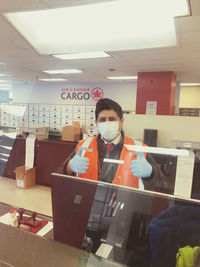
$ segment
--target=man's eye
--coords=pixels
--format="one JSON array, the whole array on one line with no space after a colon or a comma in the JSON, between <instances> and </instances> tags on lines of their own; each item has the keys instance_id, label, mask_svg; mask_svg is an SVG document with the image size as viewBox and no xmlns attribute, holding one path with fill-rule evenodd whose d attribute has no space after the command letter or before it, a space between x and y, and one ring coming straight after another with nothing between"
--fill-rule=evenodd
<instances>
[{"instance_id":1,"label":"man's eye","mask_svg":"<svg viewBox=\"0 0 200 267\"><path fill-rule=\"evenodd\" d=\"M109 121L116 121L116 118L115 117L111 117L110 116Z\"/></svg>"},{"instance_id":2,"label":"man's eye","mask_svg":"<svg viewBox=\"0 0 200 267\"><path fill-rule=\"evenodd\" d=\"M101 118L100 117L99 122L105 122L106 121L105 118Z\"/></svg>"}]
</instances>

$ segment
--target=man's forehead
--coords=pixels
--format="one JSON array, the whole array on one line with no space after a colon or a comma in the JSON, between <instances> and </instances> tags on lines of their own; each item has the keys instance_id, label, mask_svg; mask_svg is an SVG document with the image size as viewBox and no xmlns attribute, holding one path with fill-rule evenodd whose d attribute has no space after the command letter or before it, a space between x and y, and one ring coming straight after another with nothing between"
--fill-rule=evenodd
<instances>
[{"instance_id":1,"label":"man's forehead","mask_svg":"<svg viewBox=\"0 0 200 267\"><path fill-rule=\"evenodd\" d=\"M97 116L100 118L105 117L109 117L107 118L114 117L119 117L116 115L101 115Z\"/></svg>"},{"instance_id":2,"label":"man's forehead","mask_svg":"<svg viewBox=\"0 0 200 267\"><path fill-rule=\"evenodd\" d=\"M98 117L106 117L104 116L109 117L118 116L116 112L113 110L102 110L98 115Z\"/></svg>"}]
</instances>

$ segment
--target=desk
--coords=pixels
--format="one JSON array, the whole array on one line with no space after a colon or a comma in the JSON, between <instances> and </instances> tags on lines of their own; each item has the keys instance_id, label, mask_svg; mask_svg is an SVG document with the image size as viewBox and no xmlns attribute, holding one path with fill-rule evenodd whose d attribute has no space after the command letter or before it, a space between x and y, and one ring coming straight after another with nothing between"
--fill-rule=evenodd
<instances>
[{"instance_id":1,"label":"desk","mask_svg":"<svg viewBox=\"0 0 200 267\"><path fill-rule=\"evenodd\" d=\"M51 177L52 187L52 196L54 231L54 235L56 240L81 248L84 240L85 234L92 239L91 248L94 253L98 252L99 248L105 244L112 246L112 252L108 255L117 262L125 263L129 266L152 267L152 260L155 267L171 267L176 265L176 256L178 249L187 246L200 246L200 237L199 233L200 225L200 200L186 199L167 194L143 190L90 180L54 173Z\"/></svg>"},{"instance_id":2,"label":"desk","mask_svg":"<svg viewBox=\"0 0 200 267\"><path fill-rule=\"evenodd\" d=\"M9 204L9 205L18 207L22 207L28 210L34 211L38 213L46 215L52 217L52 213L51 192L51 188L46 186L36 185L33 187L26 189L17 188L16 185L16 181L13 179L6 178L0 177L0 202Z\"/></svg>"},{"instance_id":3,"label":"desk","mask_svg":"<svg viewBox=\"0 0 200 267\"><path fill-rule=\"evenodd\" d=\"M67 266L72 267L85 267L93 266L98 267L102 266L109 267L121 267L124 265L117 264L105 259L98 257L83 251L55 241L53 240L53 233L52 231L45 235L45 238L32 234L23 230L0 223L0 266L6 266L1 262L6 262L12 266L19 267L54 267L56 266L63 267ZM44 214L51 217L42 216L43 219L52 220L51 199L51 191L49 187L41 186L37 185L29 189L24 189L16 188L16 184L15 180L1 177L0 180L0 217L14 207L22 207L29 210ZM41 219L41 214L37 216ZM3 204L8 203L10 204Z\"/></svg>"},{"instance_id":4,"label":"desk","mask_svg":"<svg viewBox=\"0 0 200 267\"><path fill-rule=\"evenodd\" d=\"M35 145L35 154L34 165L36 168L36 183L42 185L50 186L50 173L55 172L58 167L70 154L74 150L76 146L77 142L64 141L58 140L39 140L41 141L36 140ZM25 138L18 136L15 140L10 156L3 172L2 176L15 179L15 175L14 170L16 167L21 166L25 164Z\"/></svg>"}]
</instances>

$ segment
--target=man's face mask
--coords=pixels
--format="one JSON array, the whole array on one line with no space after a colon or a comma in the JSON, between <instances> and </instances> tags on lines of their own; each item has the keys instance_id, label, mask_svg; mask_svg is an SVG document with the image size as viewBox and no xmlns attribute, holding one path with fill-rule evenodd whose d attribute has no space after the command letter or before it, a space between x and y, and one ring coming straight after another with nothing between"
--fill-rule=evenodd
<instances>
[{"instance_id":1,"label":"man's face mask","mask_svg":"<svg viewBox=\"0 0 200 267\"><path fill-rule=\"evenodd\" d=\"M118 136L119 132L119 122L117 121L108 121L104 122L98 123L98 131L105 140L110 142L111 141L113 140Z\"/></svg>"}]
</instances>

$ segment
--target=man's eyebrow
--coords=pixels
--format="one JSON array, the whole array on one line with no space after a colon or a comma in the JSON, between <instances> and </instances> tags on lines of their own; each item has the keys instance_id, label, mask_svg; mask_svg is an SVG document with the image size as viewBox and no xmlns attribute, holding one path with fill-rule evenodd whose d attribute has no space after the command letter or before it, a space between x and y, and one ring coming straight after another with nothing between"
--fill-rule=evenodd
<instances>
[{"instance_id":1,"label":"man's eyebrow","mask_svg":"<svg viewBox=\"0 0 200 267\"><path fill-rule=\"evenodd\" d=\"M99 119L102 118L116 118L116 116L102 116L98 117Z\"/></svg>"}]
</instances>

